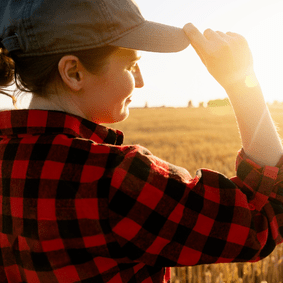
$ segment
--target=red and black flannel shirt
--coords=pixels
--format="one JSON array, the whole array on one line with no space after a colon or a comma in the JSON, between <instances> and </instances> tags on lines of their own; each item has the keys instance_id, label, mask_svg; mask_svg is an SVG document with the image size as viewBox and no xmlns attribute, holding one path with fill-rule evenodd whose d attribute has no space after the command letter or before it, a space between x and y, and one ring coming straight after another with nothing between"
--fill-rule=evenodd
<instances>
[{"instance_id":1,"label":"red and black flannel shirt","mask_svg":"<svg viewBox=\"0 0 283 283\"><path fill-rule=\"evenodd\" d=\"M237 164L237 177L231 180L220 174L206 169L201 169L193 179L186 170L159 159L141 146L122 146L122 132L112 130L75 116L61 112L37 110L13 110L0 113L0 277L0 282L43 282L50 283L93 282L98 283L165 282L165 267L239 261L256 261L266 256L282 241L283 229L283 195L281 167L260 167L247 159L243 151L239 152Z\"/></svg>"}]
</instances>

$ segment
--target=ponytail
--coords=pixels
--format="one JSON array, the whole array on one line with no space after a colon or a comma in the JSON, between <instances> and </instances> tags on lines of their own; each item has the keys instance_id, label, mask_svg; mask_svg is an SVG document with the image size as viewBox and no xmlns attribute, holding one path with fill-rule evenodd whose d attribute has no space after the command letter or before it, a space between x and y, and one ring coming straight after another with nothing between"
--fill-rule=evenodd
<instances>
[{"instance_id":1,"label":"ponytail","mask_svg":"<svg viewBox=\"0 0 283 283\"><path fill-rule=\"evenodd\" d=\"M14 81L15 69L15 64L13 60L9 55L7 50L2 46L0 41L0 93L8 96L12 98L13 99L13 103L15 106L16 101L15 97L12 95L8 93L10 91L5 88L11 86ZM4 89L5 91L2 90Z\"/></svg>"}]
</instances>

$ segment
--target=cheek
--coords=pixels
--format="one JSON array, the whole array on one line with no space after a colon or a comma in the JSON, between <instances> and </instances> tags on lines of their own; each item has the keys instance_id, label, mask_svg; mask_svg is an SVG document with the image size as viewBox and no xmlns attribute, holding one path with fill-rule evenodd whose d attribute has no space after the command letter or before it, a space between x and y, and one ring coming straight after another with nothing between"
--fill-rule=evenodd
<instances>
[{"instance_id":1,"label":"cheek","mask_svg":"<svg viewBox=\"0 0 283 283\"><path fill-rule=\"evenodd\" d=\"M113 96L117 98L119 97L121 98L129 96L133 91L135 87L135 80L132 74L127 72L121 76L116 78L112 85L112 90L116 95Z\"/></svg>"}]
</instances>

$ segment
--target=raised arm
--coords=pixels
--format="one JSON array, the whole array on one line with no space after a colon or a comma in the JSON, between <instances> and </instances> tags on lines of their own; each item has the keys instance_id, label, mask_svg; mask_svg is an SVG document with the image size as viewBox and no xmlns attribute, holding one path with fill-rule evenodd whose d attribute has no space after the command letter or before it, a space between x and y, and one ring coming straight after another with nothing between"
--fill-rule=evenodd
<instances>
[{"instance_id":1,"label":"raised arm","mask_svg":"<svg viewBox=\"0 0 283 283\"><path fill-rule=\"evenodd\" d=\"M235 112L242 140L243 149L250 158L260 165L267 165L272 166L276 165L282 155L283 151L282 145L266 104L258 81L254 72L252 55L247 42L240 34L230 33L215 32L209 29L202 34L198 29L191 24L188 24L183 28L189 38L193 47L210 73L220 84L224 88L228 95Z\"/></svg>"}]
</instances>

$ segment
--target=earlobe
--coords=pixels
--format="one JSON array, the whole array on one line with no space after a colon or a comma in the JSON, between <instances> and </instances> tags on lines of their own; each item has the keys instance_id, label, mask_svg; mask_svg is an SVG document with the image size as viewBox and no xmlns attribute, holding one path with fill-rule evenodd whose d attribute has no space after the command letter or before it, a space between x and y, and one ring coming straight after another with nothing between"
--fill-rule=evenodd
<instances>
[{"instance_id":1,"label":"earlobe","mask_svg":"<svg viewBox=\"0 0 283 283\"><path fill-rule=\"evenodd\" d=\"M83 77L83 73L81 69L81 65L79 59L75 56L71 55L67 55L67 56L62 57L58 65L58 69L62 80L65 85L73 91L77 92L81 90L82 86Z\"/></svg>"}]
</instances>

